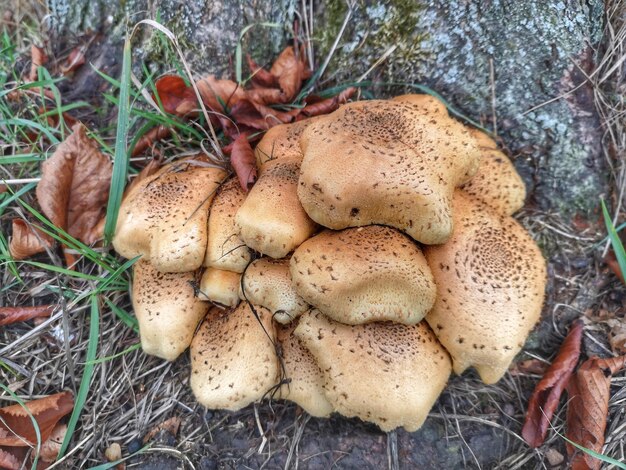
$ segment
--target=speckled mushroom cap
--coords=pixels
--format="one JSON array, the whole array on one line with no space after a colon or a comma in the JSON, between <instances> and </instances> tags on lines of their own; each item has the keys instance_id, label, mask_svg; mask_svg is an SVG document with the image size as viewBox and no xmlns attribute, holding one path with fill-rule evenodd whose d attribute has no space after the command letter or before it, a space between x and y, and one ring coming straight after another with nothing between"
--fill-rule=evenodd
<instances>
[{"instance_id":1,"label":"speckled mushroom cap","mask_svg":"<svg viewBox=\"0 0 626 470\"><path fill-rule=\"evenodd\" d=\"M482 157L478 171L471 180L463 185L461 189L473 198L478 198L488 204L500 214L510 215L523 207L526 195L525 185L509 158L498 148L496 143L486 134L476 129L471 129L471 133L475 138L481 150Z\"/></svg>"},{"instance_id":2,"label":"speckled mushroom cap","mask_svg":"<svg viewBox=\"0 0 626 470\"><path fill-rule=\"evenodd\" d=\"M495 383L503 376L516 354L520 351L529 332L540 317L546 282L546 271L544 258L529 234L512 217L499 215L483 202L471 199L460 191L454 196L455 230L450 240L444 245L425 247L425 254L439 289L435 305L426 318L436 335L452 356L455 372L460 375L467 367L474 366L485 383Z\"/></svg>"},{"instance_id":3,"label":"speckled mushroom cap","mask_svg":"<svg viewBox=\"0 0 626 470\"><path fill-rule=\"evenodd\" d=\"M406 102L424 109L424 112L429 113L439 114L444 116L448 115L447 109L445 105L442 101L431 95L425 94L407 94L394 97L391 101Z\"/></svg>"},{"instance_id":4,"label":"speckled mushroom cap","mask_svg":"<svg viewBox=\"0 0 626 470\"><path fill-rule=\"evenodd\" d=\"M451 200L454 188L466 182L476 171L479 165L480 151L474 139L463 125L429 106L421 106L405 101L389 101L373 100L346 104L332 114L320 118L305 130L300 141L304 156L299 180L298 195L303 207L313 220L326 227L334 229L375 224L389 225L398 228L422 243L432 244L445 242L452 232Z\"/></svg>"},{"instance_id":5,"label":"speckled mushroom cap","mask_svg":"<svg viewBox=\"0 0 626 470\"><path fill-rule=\"evenodd\" d=\"M435 302L436 288L431 272L421 251L412 239L392 227L374 226L347 229L339 232L327 230L304 242L294 253L291 259L291 274L296 290L305 301L314 306L333 319L342 323L351 324L388 320L406 324L415 324L422 320Z\"/></svg>"},{"instance_id":6,"label":"speckled mushroom cap","mask_svg":"<svg viewBox=\"0 0 626 470\"><path fill-rule=\"evenodd\" d=\"M261 171L259 178L249 193L236 215L235 219L240 238L251 248L261 253L274 258L282 258L292 251L315 232L317 225L309 218L299 202L297 195L297 185L300 163L296 158L283 158L267 162Z\"/></svg>"},{"instance_id":7,"label":"speckled mushroom cap","mask_svg":"<svg viewBox=\"0 0 626 470\"><path fill-rule=\"evenodd\" d=\"M293 333L298 322L293 322L289 325L277 325L277 336L282 348L284 371L284 379L289 382L281 384L277 398L286 399L296 403L311 415L317 417L328 417L334 409L324 394L324 377L312 354L301 343Z\"/></svg>"},{"instance_id":8,"label":"speckled mushroom cap","mask_svg":"<svg viewBox=\"0 0 626 470\"><path fill-rule=\"evenodd\" d=\"M289 259L283 259L277 260L265 257L252 262L243 275L239 295L242 300L246 300L255 305L260 305L268 309L272 312L274 319L280 323L289 323L311 307L298 295L292 282L289 267Z\"/></svg>"},{"instance_id":9,"label":"speckled mushroom cap","mask_svg":"<svg viewBox=\"0 0 626 470\"><path fill-rule=\"evenodd\" d=\"M195 329L208 310L208 305L195 297L194 290L191 283L195 280L195 272L181 273L163 273L156 270L148 261L140 260L133 265L133 281L131 298L135 314L138 321L142 348L147 354L154 355L169 361L173 361L190 346Z\"/></svg>"},{"instance_id":10,"label":"speckled mushroom cap","mask_svg":"<svg viewBox=\"0 0 626 470\"><path fill-rule=\"evenodd\" d=\"M135 186L124 199L120 208L113 245L117 253L129 259L139 256L152 263L157 270L164 272L186 272L193 271L200 267L204 259L207 243L207 220L209 208L215 191L225 177L225 173L221 170L198 165L196 160L186 159L165 166L152 176L145 179Z\"/></svg>"},{"instance_id":11,"label":"speckled mushroom cap","mask_svg":"<svg viewBox=\"0 0 626 470\"><path fill-rule=\"evenodd\" d=\"M303 156L300 146L300 138L304 130L319 117L311 117L295 123L278 125L271 128L266 132L261 140L257 145L255 149L255 153L257 161L257 167L262 168L266 162L276 159L287 158L294 158L301 161Z\"/></svg>"},{"instance_id":12,"label":"speckled mushroom cap","mask_svg":"<svg viewBox=\"0 0 626 470\"><path fill-rule=\"evenodd\" d=\"M332 321L317 310L303 314L294 333L312 354L323 372L325 380L324 385L326 396L335 410L348 417L355 416L378 425L384 432L402 426L411 433L421 426L445 386L451 371L450 358L425 322L414 325L405 325L389 322L381 322L351 326Z\"/></svg>"},{"instance_id":13,"label":"speckled mushroom cap","mask_svg":"<svg viewBox=\"0 0 626 470\"><path fill-rule=\"evenodd\" d=\"M208 241L204 264L204 266L242 273L252 258L251 251L240 238L235 223L235 215L245 199L246 195L238 182L237 178L231 178L220 186L213 200L210 210L208 222Z\"/></svg>"},{"instance_id":14,"label":"speckled mushroom cap","mask_svg":"<svg viewBox=\"0 0 626 470\"><path fill-rule=\"evenodd\" d=\"M202 275L198 296L202 300L209 301L229 307L234 307L238 305L239 301L239 290L241 277L240 273L212 268L207 268Z\"/></svg>"},{"instance_id":15,"label":"speckled mushroom cap","mask_svg":"<svg viewBox=\"0 0 626 470\"><path fill-rule=\"evenodd\" d=\"M275 335L270 312L262 307L254 307L260 318L259 322L246 302L242 302L237 308L225 311L215 308L211 310L198 330L191 344L191 365L192 369L190 383L193 392L199 403L211 409L226 409L236 411L255 401L262 399L269 390L278 383L280 368L274 345Z\"/></svg>"}]
</instances>

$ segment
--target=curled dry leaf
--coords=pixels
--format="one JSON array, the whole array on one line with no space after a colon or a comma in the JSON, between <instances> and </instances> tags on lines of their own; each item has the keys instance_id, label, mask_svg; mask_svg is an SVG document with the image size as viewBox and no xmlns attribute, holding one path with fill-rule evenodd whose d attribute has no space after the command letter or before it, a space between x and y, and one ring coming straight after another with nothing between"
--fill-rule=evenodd
<instances>
[{"instance_id":1,"label":"curled dry leaf","mask_svg":"<svg viewBox=\"0 0 626 470\"><path fill-rule=\"evenodd\" d=\"M63 75L67 75L72 72L73 72L85 63L85 56L83 47L75 47L70 53L67 59L65 64L60 67L61 71Z\"/></svg>"},{"instance_id":2,"label":"curled dry leaf","mask_svg":"<svg viewBox=\"0 0 626 470\"><path fill-rule=\"evenodd\" d=\"M134 157L143 153L146 149L150 147L157 142L170 136L172 132L171 128L163 125L158 125L147 132L138 140L135 146L132 151L132 156Z\"/></svg>"},{"instance_id":3,"label":"curled dry leaf","mask_svg":"<svg viewBox=\"0 0 626 470\"><path fill-rule=\"evenodd\" d=\"M268 88L275 88L279 85L276 77L255 62L248 53L247 58L248 66L252 75L251 79L253 84L259 87Z\"/></svg>"},{"instance_id":4,"label":"curled dry leaf","mask_svg":"<svg viewBox=\"0 0 626 470\"><path fill-rule=\"evenodd\" d=\"M603 359L596 357L590 359L583 363L574 376L570 379L567 389L569 397L566 424L567 428L566 437L581 446L594 451L600 453L604 444L606 424L610 391L611 376L626 367L626 356ZM602 462L594 457L577 449L571 445L567 444L567 452L571 459L571 470L594 470L599 469Z\"/></svg>"},{"instance_id":5,"label":"curled dry leaf","mask_svg":"<svg viewBox=\"0 0 626 470\"><path fill-rule=\"evenodd\" d=\"M618 262L616 256L612 250L607 253L604 259L606 263L610 269L620 280L623 284L626 283L625 279Z\"/></svg>"},{"instance_id":6,"label":"curled dry leaf","mask_svg":"<svg viewBox=\"0 0 626 470\"><path fill-rule=\"evenodd\" d=\"M551 419L559 403L560 398L579 360L583 328L583 323L579 320L574 323L553 362L541 380L536 386L530 399L522 433L524 440L532 447L538 447L544 442Z\"/></svg>"},{"instance_id":7,"label":"curled dry leaf","mask_svg":"<svg viewBox=\"0 0 626 470\"><path fill-rule=\"evenodd\" d=\"M73 128L73 133L60 144L50 159L43 163L41 180L37 187L36 193L38 201L45 215L58 227L63 229L76 238L88 244L92 244L103 236L95 230L105 211L112 172L112 164L106 156L101 153L96 143L87 137L85 127L81 124L76 124Z\"/></svg>"},{"instance_id":8,"label":"curled dry leaf","mask_svg":"<svg viewBox=\"0 0 626 470\"><path fill-rule=\"evenodd\" d=\"M240 134L235 140L232 148L230 162L238 178L240 184L244 191L249 191L254 184L257 178L256 158L249 142L245 134Z\"/></svg>"},{"instance_id":9,"label":"curled dry leaf","mask_svg":"<svg viewBox=\"0 0 626 470\"><path fill-rule=\"evenodd\" d=\"M296 51L291 45L283 50L272 66L270 73L277 78L280 87L286 97L286 101L291 101L301 89L302 82L311 76L311 72L302 58L297 56Z\"/></svg>"},{"instance_id":10,"label":"curled dry leaf","mask_svg":"<svg viewBox=\"0 0 626 470\"><path fill-rule=\"evenodd\" d=\"M328 114L338 109L340 105L345 103L353 96L356 91L356 87L348 87L339 94L333 97L310 104L301 109L301 114L306 117L310 117Z\"/></svg>"},{"instance_id":11,"label":"curled dry leaf","mask_svg":"<svg viewBox=\"0 0 626 470\"><path fill-rule=\"evenodd\" d=\"M155 82L155 86L157 94L165 112L172 114L181 116L186 114L198 105L193 89L187 85L182 77L175 75L167 75L162 77Z\"/></svg>"},{"instance_id":12,"label":"curled dry leaf","mask_svg":"<svg viewBox=\"0 0 626 470\"><path fill-rule=\"evenodd\" d=\"M12 235L9 242L9 251L14 260L20 260L24 259L36 254L43 252L47 249L52 247L54 242L52 238L48 235L34 226L21 219L15 218L12 222Z\"/></svg>"},{"instance_id":13,"label":"curled dry leaf","mask_svg":"<svg viewBox=\"0 0 626 470\"><path fill-rule=\"evenodd\" d=\"M42 306L18 307L0 307L0 326L8 325L13 323L26 321L34 318L49 317L54 309L54 305L44 305Z\"/></svg>"},{"instance_id":14,"label":"curled dry leaf","mask_svg":"<svg viewBox=\"0 0 626 470\"><path fill-rule=\"evenodd\" d=\"M214 75L209 75L196 83L204 104L216 112L225 113L235 104L240 100L246 98L246 92L235 82L231 80L216 79Z\"/></svg>"},{"instance_id":15,"label":"curled dry leaf","mask_svg":"<svg viewBox=\"0 0 626 470\"><path fill-rule=\"evenodd\" d=\"M31 49L31 67L29 75L29 81L35 81L39 78L37 68L46 64L48 60L48 58L43 48L32 44Z\"/></svg>"},{"instance_id":16,"label":"curled dry leaf","mask_svg":"<svg viewBox=\"0 0 626 470\"><path fill-rule=\"evenodd\" d=\"M37 445L37 435L30 416L21 404L8 406L0 409L0 446L23 447ZM48 440L59 420L72 411L74 404L73 395L69 392L62 392L50 396L24 403L26 407L37 423L42 443Z\"/></svg>"}]
</instances>

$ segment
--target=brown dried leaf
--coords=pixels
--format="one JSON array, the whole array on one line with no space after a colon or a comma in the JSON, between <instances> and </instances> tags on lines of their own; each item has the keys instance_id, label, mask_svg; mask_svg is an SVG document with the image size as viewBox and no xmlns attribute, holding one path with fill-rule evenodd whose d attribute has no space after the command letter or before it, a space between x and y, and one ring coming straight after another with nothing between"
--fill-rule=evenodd
<instances>
[{"instance_id":1,"label":"brown dried leaf","mask_svg":"<svg viewBox=\"0 0 626 470\"><path fill-rule=\"evenodd\" d=\"M9 242L9 251L14 260L21 260L27 258L35 254L40 253L53 246L54 240L48 235L34 226L21 219L12 219L12 235Z\"/></svg>"},{"instance_id":2,"label":"brown dried leaf","mask_svg":"<svg viewBox=\"0 0 626 470\"><path fill-rule=\"evenodd\" d=\"M172 131L171 128L163 125L159 125L151 129L138 140L135 146L132 151L132 155L133 157L141 154L148 148L157 142L170 136Z\"/></svg>"},{"instance_id":3,"label":"brown dried leaf","mask_svg":"<svg viewBox=\"0 0 626 470\"><path fill-rule=\"evenodd\" d=\"M270 73L278 79L279 86L286 96L286 101L291 101L297 94L301 88L302 81L306 79L310 74L306 65L297 55L293 47L289 46L283 50L272 66Z\"/></svg>"},{"instance_id":4,"label":"brown dried leaf","mask_svg":"<svg viewBox=\"0 0 626 470\"><path fill-rule=\"evenodd\" d=\"M609 342L611 346L612 351L618 354L626 354L626 320L619 318L620 319L614 318L615 319L610 319L606 322L611 328L608 336Z\"/></svg>"},{"instance_id":5,"label":"brown dried leaf","mask_svg":"<svg viewBox=\"0 0 626 470\"><path fill-rule=\"evenodd\" d=\"M356 87L349 87L334 97L313 103L306 106L301 110L303 116L310 117L328 114L336 110L340 105L345 103L353 96L356 91Z\"/></svg>"},{"instance_id":6,"label":"brown dried leaf","mask_svg":"<svg viewBox=\"0 0 626 470\"><path fill-rule=\"evenodd\" d=\"M50 316L54 309L54 305L44 305L42 306L14 307L0 307L0 326L8 325L13 323L26 321L35 318Z\"/></svg>"},{"instance_id":7,"label":"brown dried leaf","mask_svg":"<svg viewBox=\"0 0 626 470\"><path fill-rule=\"evenodd\" d=\"M7 446L23 447L37 445L37 436L31 418L22 405L18 404L0 408L0 445ZM60 419L72 411L74 404L74 398L70 392L63 392L25 403L25 407L29 410L38 425L42 442L46 441L51 435L53 430Z\"/></svg>"},{"instance_id":8,"label":"brown dried leaf","mask_svg":"<svg viewBox=\"0 0 626 470\"><path fill-rule=\"evenodd\" d=\"M572 441L586 448L600 453L604 444L606 423L610 393L611 376L626 366L626 356L603 359L594 357L584 362L569 382L567 389L569 397L567 412L567 428L566 437ZM566 444L568 454L571 459L570 463L573 470L599 469L602 462L594 457L577 449L570 444Z\"/></svg>"},{"instance_id":9,"label":"brown dried leaf","mask_svg":"<svg viewBox=\"0 0 626 470\"><path fill-rule=\"evenodd\" d=\"M255 103L266 105L286 103L288 100L285 94L280 89L276 88L256 88L245 91L249 100Z\"/></svg>"},{"instance_id":10,"label":"brown dried leaf","mask_svg":"<svg viewBox=\"0 0 626 470\"><path fill-rule=\"evenodd\" d=\"M549 366L546 362L541 361L537 359L528 359L517 363L509 369L509 373L515 376L525 374L530 374L539 375L543 376L546 372Z\"/></svg>"},{"instance_id":11,"label":"brown dried leaf","mask_svg":"<svg viewBox=\"0 0 626 470\"><path fill-rule=\"evenodd\" d=\"M43 462L47 462L50 463L56 460L60 451L67 429L67 425L58 423L54 428L48 439L42 444L39 456Z\"/></svg>"},{"instance_id":12,"label":"brown dried leaf","mask_svg":"<svg viewBox=\"0 0 626 470\"><path fill-rule=\"evenodd\" d=\"M607 254L604 259L606 263L610 269L620 280L623 284L626 283L625 279L613 250L610 250Z\"/></svg>"},{"instance_id":13,"label":"brown dried leaf","mask_svg":"<svg viewBox=\"0 0 626 470\"><path fill-rule=\"evenodd\" d=\"M0 448L0 468L8 470L21 470L21 463L16 456L11 453L10 449L4 449Z\"/></svg>"},{"instance_id":14,"label":"brown dried leaf","mask_svg":"<svg viewBox=\"0 0 626 470\"><path fill-rule=\"evenodd\" d=\"M246 93L236 82L229 80L216 79L214 75L209 75L195 83L205 105L217 112L222 113L226 113L230 107L234 105L240 100L246 98Z\"/></svg>"},{"instance_id":15,"label":"brown dried leaf","mask_svg":"<svg viewBox=\"0 0 626 470\"><path fill-rule=\"evenodd\" d=\"M574 323L553 362L548 370L535 388L529 402L526 418L522 431L523 439L532 447L538 447L544 442L551 419L559 403L560 397L568 382L580 357L580 349L583 330L583 323L579 320Z\"/></svg>"},{"instance_id":16,"label":"brown dried leaf","mask_svg":"<svg viewBox=\"0 0 626 470\"><path fill-rule=\"evenodd\" d=\"M42 164L42 176L36 190L37 198L44 214L57 226L65 230L74 237L86 243L92 243L95 236L94 229L104 214L107 202L112 171L112 164L106 156L101 153L96 143L87 137L85 127L78 123L73 128L73 132L56 150L51 158Z\"/></svg>"},{"instance_id":17,"label":"brown dried leaf","mask_svg":"<svg viewBox=\"0 0 626 470\"><path fill-rule=\"evenodd\" d=\"M154 427L145 435L143 439L143 443L146 444L154 438L160 431L164 430L171 434L172 436L176 436L181 423L181 418L174 416L160 423Z\"/></svg>"},{"instance_id":18,"label":"brown dried leaf","mask_svg":"<svg viewBox=\"0 0 626 470\"><path fill-rule=\"evenodd\" d=\"M65 64L60 67L60 69L63 75L67 75L72 72L73 72L85 63L85 56L83 47L75 47L70 53L67 59Z\"/></svg>"},{"instance_id":19,"label":"brown dried leaf","mask_svg":"<svg viewBox=\"0 0 626 470\"><path fill-rule=\"evenodd\" d=\"M29 75L29 80L34 81L38 80L38 67L47 64L48 58L43 48L33 45L31 47L31 67Z\"/></svg>"},{"instance_id":20,"label":"brown dried leaf","mask_svg":"<svg viewBox=\"0 0 626 470\"><path fill-rule=\"evenodd\" d=\"M187 114L189 111L197 106L197 100L192 88L187 85L182 77L175 75L167 75L158 79L155 83L156 90L164 110L168 113L181 116Z\"/></svg>"},{"instance_id":21,"label":"brown dried leaf","mask_svg":"<svg viewBox=\"0 0 626 470\"><path fill-rule=\"evenodd\" d=\"M257 178L256 158L253 150L245 134L240 134L234 141L230 159L231 165L237 176L240 184L244 191L249 191L254 184Z\"/></svg>"},{"instance_id":22,"label":"brown dried leaf","mask_svg":"<svg viewBox=\"0 0 626 470\"><path fill-rule=\"evenodd\" d=\"M255 62L249 54L247 54L247 63L252 75L251 79L253 84L261 87L268 88L273 88L277 87L278 83L276 77Z\"/></svg>"}]
</instances>

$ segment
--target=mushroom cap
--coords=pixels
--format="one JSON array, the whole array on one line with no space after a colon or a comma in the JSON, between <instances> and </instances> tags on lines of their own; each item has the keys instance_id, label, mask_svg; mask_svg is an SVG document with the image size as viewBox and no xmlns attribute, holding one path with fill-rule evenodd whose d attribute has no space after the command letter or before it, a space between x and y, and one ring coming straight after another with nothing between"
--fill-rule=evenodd
<instances>
[{"instance_id":1,"label":"mushroom cap","mask_svg":"<svg viewBox=\"0 0 626 470\"><path fill-rule=\"evenodd\" d=\"M455 372L460 375L468 366L474 366L485 383L495 383L504 375L514 357L521 349L528 333L539 319L542 307L546 282L545 262L540 250L527 232L511 217L497 214L485 203L472 199L458 191L454 198L455 231L447 244L425 247L425 254L439 289L435 305L426 318L436 335L452 356Z\"/></svg>"},{"instance_id":2,"label":"mushroom cap","mask_svg":"<svg viewBox=\"0 0 626 470\"><path fill-rule=\"evenodd\" d=\"M283 357L283 362L285 377L290 382L281 384L278 394L278 398L289 400L296 403L312 416L319 417L327 417L334 411L324 392L324 375L311 353L301 343L293 333L297 323L293 322L289 325L277 325L277 337L281 345Z\"/></svg>"},{"instance_id":3,"label":"mushroom cap","mask_svg":"<svg viewBox=\"0 0 626 470\"><path fill-rule=\"evenodd\" d=\"M477 172L470 181L461 186L462 190L472 197L480 199L501 214L510 215L523 207L526 195L525 185L509 158L498 148L496 142L486 134L476 129L471 129L471 133L477 141L482 153L481 163Z\"/></svg>"},{"instance_id":4,"label":"mushroom cap","mask_svg":"<svg viewBox=\"0 0 626 470\"><path fill-rule=\"evenodd\" d=\"M406 94L392 98L392 101L396 101L405 102L424 108L424 112L439 114L445 116L449 115L445 104L440 100L432 95L424 94Z\"/></svg>"},{"instance_id":5,"label":"mushroom cap","mask_svg":"<svg viewBox=\"0 0 626 470\"><path fill-rule=\"evenodd\" d=\"M208 222L208 241L204 263L204 266L242 273L252 258L251 251L240 238L235 223L235 215L245 199L246 195L240 185L237 178L231 178L220 186L213 200L210 210Z\"/></svg>"},{"instance_id":6,"label":"mushroom cap","mask_svg":"<svg viewBox=\"0 0 626 470\"><path fill-rule=\"evenodd\" d=\"M142 348L147 354L154 355L169 361L175 360L190 344L197 326L208 310L208 305L196 298L192 284L195 279L195 272L179 273L163 273L155 269L152 264L144 260L139 260L133 266L133 281L131 298L135 314L139 324L140 336Z\"/></svg>"},{"instance_id":7,"label":"mushroom cap","mask_svg":"<svg viewBox=\"0 0 626 470\"><path fill-rule=\"evenodd\" d=\"M430 269L423 254L413 240L394 228L373 225L364 227L347 229L339 232L326 230L303 243L294 253L291 259L291 274L296 290L305 301L314 306L333 319L342 323L353 324L387 320L408 324L415 324L422 320L435 302L436 288Z\"/></svg>"},{"instance_id":8,"label":"mushroom cap","mask_svg":"<svg viewBox=\"0 0 626 470\"><path fill-rule=\"evenodd\" d=\"M261 253L274 258L283 258L316 231L317 225L309 218L299 202L297 195L297 185L300 163L296 158L284 158L267 162L261 170L260 176L238 211L235 218L240 238L251 248Z\"/></svg>"},{"instance_id":9,"label":"mushroom cap","mask_svg":"<svg viewBox=\"0 0 626 470\"><path fill-rule=\"evenodd\" d=\"M429 244L445 242L452 232L451 200L454 188L468 181L478 168L480 151L469 131L461 124L431 106L421 106L406 101L387 101L374 100L346 104L332 114L321 117L305 129L300 140L304 156L302 162L298 190L300 201L311 219L326 227L334 229L375 224L390 225L403 231L416 240Z\"/></svg>"},{"instance_id":10,"label":"mushroom cap","mask_svg":"<svg viewBox=\"0 0 626 470\"><path fill-rule=\"evenodd\" d=\"M239 290L241 277L240 273L212 268L207 268L203 273L200 284L200 290L198 297L202 300L207 300L229 307L235 307L240 303Z\"/></svg>"},{"instance_id":11,"label":"mushroom cap","mask_svg":"<svg viewBox=\"0 0 626 470\"><path fill-rule=\"evenodd\" d=\"M190 383L193 392L199 403L211 409L224 409L236 411L255 401L262 399L279 380L279 364L274 344L274 330L270 312L262 307L256 307L257 319L248 303L243 302L235 309L224 311L218 308L213 308L202 323L191 344L191 365L192 369Z\"/></svg>"},{"instance_id":12,"label":"mushroom cap","mask_svg":"<svg viewBox=\"0 0 626 470\"><path fill-rule=\"evenodd\" d=\"M152 263L157 270L164 272L188 272L200 268L204 258L207 244L207 220L209 208L215 191L225 177L224 171L214 168L199 166L200 160L185 159L165 166L155 174L144 179L131 190L121 204L113 245L118 254L130 259L139 256Z\"/></svg>"},{"instance_id":13,"label":"mushroom cap","mask_svg":"<svg viewBox=\"0 0 626 470\"><path fill-rule=\"evenodd\" d=\"M269 258L261 258L252 262L243 275L239 295L242 300L246 300L255 305L260 305L268 309L272 312L274 319L280 323L289 323L311 307L298 295L292 282L289 266L289 259L283 259L277 260Z\"/></svg>"},{"instance_id":14,"label":"mushroom cap","mask_svg":"<svg viewBox=\"0 0 626 470\"><path fill-rule=\"evenodd\" d=\"M425 322L414 325L405 325L389 322L380 322L351 326L332 321L318 311L314 310L302 315L294 333L315 358L325 377L324 387L327 398L336 411L348 417L355 416L378 425L384 432L402 426L409 432L417 430L422 424L445 386L451 371L450 357Z\"/></svg>"},{"instance_id":15,"label":"mushroom cap","mask_svg":"<svg viewBox=\"0 0 626 470\"><path fill-rule=\"evenodd\" d=\"M294 123L277 125L269 129L255 148L255 153L257 161L257 168L262 168L266 162L276 159L287 158L294 158L301 161L303 156L300 146L300 138L304 130L312 123L316 121L319 117L312 117Z\"/></svg>"}]
</instances>

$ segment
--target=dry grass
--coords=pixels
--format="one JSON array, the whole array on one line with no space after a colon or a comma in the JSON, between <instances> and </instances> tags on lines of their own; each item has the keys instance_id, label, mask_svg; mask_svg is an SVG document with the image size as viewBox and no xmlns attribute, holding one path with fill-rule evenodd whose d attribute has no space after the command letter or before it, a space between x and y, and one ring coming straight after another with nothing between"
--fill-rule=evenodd
<instances>
[{"instance_id":1,"label":"dry grass","mask_svg":"<svg viewBox=\"0 0 626 470\"><path fill-rule=\"evenodd\" d=\"M125 456L144 448L143 454L129 461L129 469L151 462L158 462L154 468L166 468L167 461L181 468L407 468L430 462L444 468L447 453L437 443L457 449L462 459L454 462L468 468L481 468L486 456L476 453L492 446L498 469L551 469L548 456L564 452L563 440L554 432L539 450L529 449L519 435L528 397L538 376L508 375L495 386L485 386L471 373L451 379L449 386L433 410L425 428L414 434L398 431L386 435L369 425L337 417L325 421L311 418L289 403L263 403L235 413L208 411L197 405L189 389L189 360L185 355L172 364L144 355L140 350L126 350L139 342L136 332L121 323L105 300L130 313L132 309L127 294L121 290L102 293L98 358L111 358L96 364L87 400L67 454L54 468L86 468L104 463L104 451L113 441L121 444ZM89 327L89 294L97 287L97 281L82 279L5 261L1 267L0 305L54 304L59 306L51 318L36 326L24 323L0 330L0 380L25 400L67 389L77 392L84 367ZM566 332L565 326L575 317L588 316L585 343L586 353L608 354L604 319L623 315L624 290L605 271L601 261L603 231L595 222L587 229L574 229L556 216L527 207L518 218L551 253L550 282L543 321L533 339L531 356L549 362ZM605 40L596 71L590 77L605 132L603 146L612 177L611 195L616 218L623 212L626 177L626 80L626 1L608 1ZM626 399L626 378L622 376L613 379L605 453L619 460L625 460L626 420L623 410ZM183 419L176 440L164 435L146 447L141 439L148 431L174 415ZM0 165L3 179L17 179L38 176L37 161L25 164ZM0 222L6 238L12 218L26 213L13 203L2 210ZM16 32L17 55L27 55L30 34L18 28ZM15 155L27 149L4 137L2 144L2 155ZM83 260L78 271L101 277L108 273L102 268ZM21 109L13 108L17 116L34 120L36 97ZM564 407L560 408L553 423L556 431L564 432ZM61 259L53 253L37 258L62 268ZM37 155L47 155L48 146L28 148ZM33 190L23 195L23 200L35 206ZM12 268L18 268L22 282L17 281ZM112 145L112 134L103 135L104 141ZM164 152L175 148L166 142Z\"/></svg>"}]
</instances>

